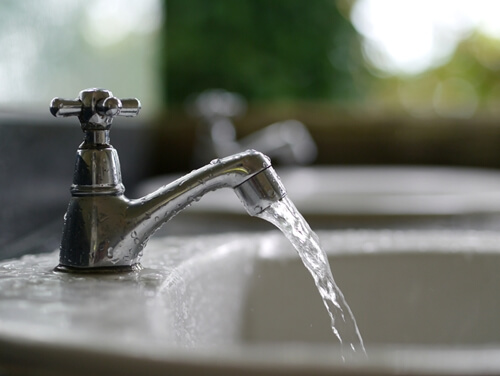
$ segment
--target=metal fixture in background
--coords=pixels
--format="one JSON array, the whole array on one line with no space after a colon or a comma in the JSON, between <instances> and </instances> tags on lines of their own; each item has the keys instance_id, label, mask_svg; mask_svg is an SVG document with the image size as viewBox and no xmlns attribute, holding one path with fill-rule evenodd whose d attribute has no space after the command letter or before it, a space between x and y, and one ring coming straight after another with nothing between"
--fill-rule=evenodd
<instances>
[{"instance_id":1,"label":"metal fixture in background","mask_svg":"<svg viewBox=\"0 0 500 376\"><path fill-rule=\"evenodd\" d=\"M251 148L259 150L269 156L275 161L285 165L302 165L312 163L317 155L317 147L305 125L297 120L286 120L272 124L243 138L237 140L235 127L231 119L242 115L245 111L247 106L244 98L238 94L219 89L205 91L187 103L187 112L200 120L199 128L197 132L197 143L194 153L195 163L208 159L235 153Z\"/></svg>"}]
</instances>

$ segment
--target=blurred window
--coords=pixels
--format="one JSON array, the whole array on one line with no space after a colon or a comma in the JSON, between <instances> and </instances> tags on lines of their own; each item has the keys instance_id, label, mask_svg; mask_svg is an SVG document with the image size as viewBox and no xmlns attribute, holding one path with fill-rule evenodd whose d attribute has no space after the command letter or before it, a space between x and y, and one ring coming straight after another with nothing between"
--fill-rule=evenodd
<instances>
[{"instance_id":1,"label":"blurred window","mask_svg":"<svg viewBox=\"0 0 500 376\"><path fill-rule=\"evenodd\" d=\"M3 110L46 111L50 99L55 96L75 98L80 90L90 87L101 87L110 89L119 96L137 96L146 104L144 112L152 112L158 104L157 62L157 35L163 24L163 3L159 0L22 0L2 0L0 4L0 94L0 106Z\"/></svg>"},{"instance_id":2,"label":"blurred window","mask_svg":"<svg viewBox=\"0 0 500 376\"><path fill-rule=\"evenodd\" d=\"M495 116L499 114L500 92L500 24L498 20L500 1L492 0L358 0L352 3L350 17L362 40L362 52L369 70L378 80L374 79L367 96L373 104L395 110L400 106L416 117L428 117L469 118L478 113Z\"/></svg>"},{"instance_id":3,"label":"blurred window","mask_svg":"<svg viewBox=\"0 0 500 376\"><path fill-rule=\"evenodd\" d=\"M496 17L500 10L500 1L493 0L196 0L3 0L0 4L0 109L44 112L53 96L73 97L82 89L90 87L110 88L119 96L138 96L144 104L143 114L154 113L163 104L182 104L189 95L208 89L221 88L240 93L250 101L300 101L375 108L380 112L403 111L417 117L435 117L470 118L479 112L498 115L500 96L500 27Z\"/></svg>"}]
</instances>

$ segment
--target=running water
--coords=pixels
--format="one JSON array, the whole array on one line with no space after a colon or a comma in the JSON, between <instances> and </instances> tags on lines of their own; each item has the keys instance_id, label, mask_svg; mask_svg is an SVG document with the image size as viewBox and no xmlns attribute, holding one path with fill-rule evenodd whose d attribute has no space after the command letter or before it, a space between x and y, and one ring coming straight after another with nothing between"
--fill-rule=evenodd
<instances>
[{"instance_id":1,"label":"running water","mask_svg":"<svg viewBox=\"0 0 500 376\"><path fill-rule=\"evenodd\" d=\"M334 281L326 254L319 244L318 236L313 232L308 224L289 199L285 197L258 215L258 217L270 222L280 229L296 249L302 261L311 274L322 298L331 320L332 331L338 339L341 345L343 358L352 357L358 353L364 355L366 354L362 338L360 334L354 317L342 293Z\"/></svg>"}]
</instances>

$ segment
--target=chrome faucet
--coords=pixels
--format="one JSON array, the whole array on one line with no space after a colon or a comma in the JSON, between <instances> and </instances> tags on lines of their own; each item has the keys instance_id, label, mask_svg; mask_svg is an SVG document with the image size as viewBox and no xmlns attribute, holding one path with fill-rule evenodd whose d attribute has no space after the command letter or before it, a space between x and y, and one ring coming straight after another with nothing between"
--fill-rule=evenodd
<instances>
[{"instance_id":1,"label":"chrome faucet","mask_svg":"<svg viewBox=\"0 0 500 376\"><path fill-rule=\"evenodd\" d=\"M62 271L127 271L140 269L142 251L150 237L159 227L208 192L226 187L233 188L250 215L255 215L265 210L268 206L284 197L286 193L268 158L264 154L251 150L213 161L142 198L132 199L125 198L117 151L109 144L109 133L114 116L137 116L141 106L137 99L117 99L110 91L101 89L88 89L80 92L79 97L73 100L54 98L50 106L51 113L57 117L78 116L85 135L83 143L78 147L70 201L65 216L60 252L60 264L56 269Z\"/></svg>"}]
</instances>

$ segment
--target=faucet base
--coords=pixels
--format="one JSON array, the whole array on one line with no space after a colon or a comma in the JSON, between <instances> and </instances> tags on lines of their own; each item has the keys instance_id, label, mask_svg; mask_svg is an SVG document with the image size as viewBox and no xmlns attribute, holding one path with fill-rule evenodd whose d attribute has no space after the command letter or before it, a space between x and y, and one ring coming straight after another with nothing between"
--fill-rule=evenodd
<instances>
[{"instance_id":1,"label":"faucet base","mask_svg":"<svg viewBox=\"0 0 500 376\"><path fill-rule=\"evenodd\" d=\"M54 271L59 272L69 273L76 274L103 274L120 273L135 272L139 271L143 269L142 265L140 263L128 266L101 267L89 268L81 268L68 266L60 264L54 268Z\"/></svg>"}]
</instances>

